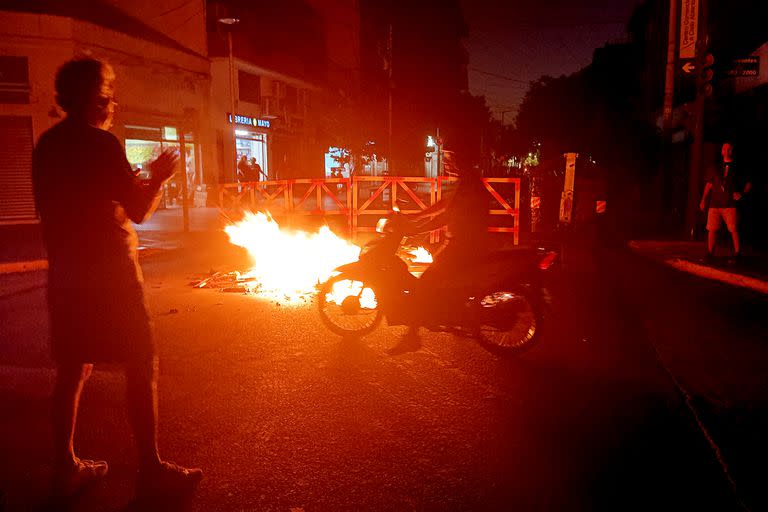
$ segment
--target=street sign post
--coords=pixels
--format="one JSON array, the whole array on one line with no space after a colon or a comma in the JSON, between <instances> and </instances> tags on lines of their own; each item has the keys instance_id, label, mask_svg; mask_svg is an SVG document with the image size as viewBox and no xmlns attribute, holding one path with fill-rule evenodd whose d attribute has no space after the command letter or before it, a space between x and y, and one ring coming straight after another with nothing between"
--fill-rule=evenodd
<instances>
[{"instance_id":1,"label":"street sign post","mask_svg":"<svg viewBox=\"0 0 768 512\"><path fill-rule=\"evenodd\" d=\"M699 0L682 0L680 16L679 58L683 59L696 57L696 44L698 37Z\"/></svg>"}]
</instances>

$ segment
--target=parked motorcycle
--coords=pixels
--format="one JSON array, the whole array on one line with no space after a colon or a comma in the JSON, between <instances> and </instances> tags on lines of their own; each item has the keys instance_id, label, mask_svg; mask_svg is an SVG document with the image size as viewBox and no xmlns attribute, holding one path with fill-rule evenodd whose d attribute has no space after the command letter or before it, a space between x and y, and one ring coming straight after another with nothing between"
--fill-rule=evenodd
<instances>
[{"instance_id":1,"label":"parked motorcycle","mask_svg":"<svg viewBox=\"0 0 768 512\"><path fill-rule=\"evenodd\" d=\"M406 216L396 213L379 220L376 231L381 235L363 247L358 261L338 267L331 278L319 287L318 305L322 321L332 332L345 337L362 337L374 331L386 315L388 325L421 325L433 330L448 331L474 338L491 352L511 355L527 350L541 337L549 302L543 275L555 264L556 252L539 249L507 249L493 252L440 289L439 302L428 309L417 303L414 292L419 284L403 257L402 244L413 224ZM425 315L424 309L435 310L433 314Z\"/></svg>"}]
</instances>

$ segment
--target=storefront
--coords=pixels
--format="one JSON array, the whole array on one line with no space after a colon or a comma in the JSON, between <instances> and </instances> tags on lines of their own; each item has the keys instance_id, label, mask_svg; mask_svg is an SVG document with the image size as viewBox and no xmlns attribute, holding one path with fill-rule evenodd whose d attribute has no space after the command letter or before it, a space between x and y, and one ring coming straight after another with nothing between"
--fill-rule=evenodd
<instances>
[{"instance_id":1,"label":"storefront","mask_svg":"<svg viewBox=\"0 0 768 512\"><path fill-rule=\"evenodd\" d=\"M126 156L133 170L137 172L140 178L146 179L150 177L149 164L159 156L161 152L167 149L174 149L180 152L180 134L178 128L173 126L154 127L133 125L124 126ZM181 181L186 174L188 197L192 195L197 186L203 184L202 175L197 165L197 153L198 147L192 133L184 133L184 139L185 163L186 173L177 172L171 180L167 183L164 198L164 204L168 206L180 203L183 185Z\"/></svg>"},{"instance_id":2,"label":"storefront","mask_svg":"<svg viewBox=\"0 0 768 512\"><path fill-rule=\"evenodd\" d=\"M242 115L235 115L235 136L237 160L239 162L242 157L245 157L249 164L255 163L259 165L263 174L258 179L265 180L271 176L269 168L268 147L268 136L267 131L271 125L270 121L265 119L260 119ZM229 122L232 123L231 115L228 115Z\"/></svg>"},{"instance_id":3,"label":"storefront","mask_svg":"<svg viewBox=\"0 0 768 512\"><path fill-rule=\"evenodd\" d=\"M325 178L350 178L350 152L347 148L329 147L324 159L325 163Z\"/></svg>"}]
</instances>

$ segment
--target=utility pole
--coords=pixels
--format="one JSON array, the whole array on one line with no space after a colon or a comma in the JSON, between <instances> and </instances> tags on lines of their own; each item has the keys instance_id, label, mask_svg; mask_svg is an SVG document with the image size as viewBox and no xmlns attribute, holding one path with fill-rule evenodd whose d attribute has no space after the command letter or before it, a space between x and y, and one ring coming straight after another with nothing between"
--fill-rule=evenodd
<instances>
[{"instance_id":1,"label":"utility pole","mask_svg":"<svg viewBox=\"0 0 768 512\"><path fill-rule=\"evenodd\" d=\"M236 122L235 97L235 86L234 84L235 78L232 35L232 28L227 32L228 40L230 91L230 105L231 125L229 128L232 142L233 154L233 169L234 177L237 177L237 149L235 131Z\"/></svg>"},{"instance_id":2,"label":"utility pole","mask_svg":"<svg viewBox=\"0 0 768 512\"><path fill-rule=\"evenodd\" d=\"M186 127L186 123L182 121L179 131L180 171L182 174L182 203L183 225L183 229L184 233L189 232L189 215L188 192L187 178L186 155L185 137Z\"/></svg>"},{"instance_id":3,"label":"utility pole","mask_svg":"<svg viewBox=\"0 0 768 512\"><path fill-rule=\"evenodd\" d=\"M440 136L440 130L438 126L436 130L436 134L437 156L437 170L436 175L439 177L443 175L442 163L442 140Z\"/></svg>"},{"instance_id":4,"label":"utility pole","mask_svg":"<svg viewBox=\"0 0 768 512\"><path fill-rule=\"evenodd\" d=\"M669 129L673 108L674 82L676 58L675 53L677 38L677 32L676 28L677 18L677 5L679 0L669 0L669 16L668 41L664 96L663 111L663 129L665 132Z\"/></svg>"},{"instance_id":5,"label":"utility pole","mask_svg":"<svg viewBox=\"0 0 768 512\"><path fill-rule=\"evenodd\" d=\"M241 21L237 18L231 17L218 18L218 22L225 26L227 33L229 65L230 105L230 113L231 119L229 119L231 126L229 129L232 143L233 167L233 178L236 178L237 154L237 149L235 137L235 128L236 124L235 119L236 114L235 107L235 67L234 62L232 33L235 26Z\"/></svg>"},{"instance_id":6,"label":"utility pole","mask_svg":"<svg viewBox=\"0 0 768 512\"><path fill-rule=\"evenodd\" d=\"M391 22L388 27L387 50L388 84L388 151L387 168L391 176L391 168L393 149L392 141L393 135L393 71L392 67L393 45L393 27Z\"/></svg>"},{"instance_id":7,"label":"utility pole","mask_svg":"<svg viewBox=\"0 0 768 512\"><path fill-rule=\"evenodd\" d=\"M696 74L696 95L694 105L694 117L693 140L691 146L690 162L688 181L688 196L686 216L686 230L690 237L694 239L697 220L697 213L701 191L701 174L704 126L704 116L705 102L707 94L704 89L704 76L708 42L708 17L707 0L699 0L698 36L696 46L695 70Z\"/></svg>"},{"instance_id":8,"label":"utility pole","mask_svg":"<svg viewBox=\"0 0 768 512\"><path fill-rule=\"evenodd\" d=\"M512 112L512 110L505 110L501 111L501 122L502 132L505 125L505 120L504 122L505 116L505 114L509 112Z\"/></svg>"},{"instance_id":9,"label":"utility pole","mask_svg":"<svg viewBox=\"0 0 768 512\"><path fill-rule=\"evenodd\" d=\"M668 206L666 189L671 176L672 161L669 157L671 146L671 125L674 102L675 76L677 60L676 50L677 38L678 4L681 0L669 0L668 38L667 57L666 63L662 121L661 155L660 170L661 178L659 187L655 192L659 198L662 211L661 219L665 219Z\"/></svg>"}]
</instances>

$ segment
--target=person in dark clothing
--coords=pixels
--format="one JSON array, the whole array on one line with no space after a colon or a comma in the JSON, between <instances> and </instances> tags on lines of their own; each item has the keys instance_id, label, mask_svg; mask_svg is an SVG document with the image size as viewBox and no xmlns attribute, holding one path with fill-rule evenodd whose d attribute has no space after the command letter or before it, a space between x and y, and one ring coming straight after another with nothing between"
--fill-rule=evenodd
<instances>
[{"instance_id":1,"label":"person in dark clothing","mask_svg":"<svg viewBox=\"0 0 768 512\"><path fill-rule=\"evenodd\" d=\"M250 162L249 169L250 167L250 173L252 177L250 181L259 181L265 179L263 171L260 165L256 160L256 159L252 157L249 162Z\"/></svg>"},{"instance_id":2,"label":"person in dark clothing","mask_svg":"<svg viewBox=\"0 0 768 512\"><path fill-rule=\"evenodd\" d=\"M251 181L250 178L251 170L246 156L242 155L237 165L237 177L238 181L244 182Z\"/></svg>"},{"instance_id":3,"label":"person in dark clothing","mask_svg":"<svg viewBox=\"0 0 768 512\"><path fill-rule=\"evenodd\" d=\"M33 154L33 177L35 197L49 261L48 298L52 355L57 365L57 380L53 394L52 421L54 440L54 494L60 496L74 494L83 486L104 476L108 469L105 461L80 460L75 454L73 443L80 393L95 363L119 363L125 368L129 416L137 444L140 465L137 492L149 496L166 491L180 491L198 480L202 474L199 469L188 469L160 460L157 449L157 362L149 315L143 292L143 280L137 257L138 238L130 222L140 223L151 215L158 203L162 186L173 174L179 157L170 152L163 152L150 166L152 177L147 185L142 185L126 160L124 149L116 137L107 131L111 126L116 104L114 100L114 72L109 64L93 59L76 59L66 63L58 70L55 83L57 101L66 114L66 118L41 135Z\"/></svg>"},{"instance_id":4,"label":"person in dark clothing","mask_svg":"<svg viewBox=\"0 0 768 512\"><path fill-rule=\"evenodd\" d=\"M734 250L734 260L739 259L741 252L740 241L738 231L738 217L736 208L737 202L751 190L751 183L739 175L738 167L734 166L733 157L733 145L726 141L721 148L722 161L719 167L709 169L700 205L701 211L705 211L707 198L711 193L706 227L708 231L707 252L707 260L713 260L717 234L723 220L732 238Z\"/></svg>"},{"instance_id":5,"label":"person in dark clothing","mask_svg":"<svg viewBox=\"0 0 768 512\"><path fill-rule=\"evenodd\" d=\"M436 306L445 292L458 285L475 262L484 260L489 248L489 198L479 170L469 169L461 172L459 182L454 192L425 210L412 216L416 220L426 221L416 228L416 232L426 232L446 227L446 242L442 250L433 255L434 261L421 276L417 288L414 292L414 300L419 306L419 316L431 322L438 309ZM389 353L393 355L419 349L418 323L413 323L404 337Z\"/></svg>"}]
</instances>

